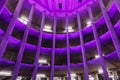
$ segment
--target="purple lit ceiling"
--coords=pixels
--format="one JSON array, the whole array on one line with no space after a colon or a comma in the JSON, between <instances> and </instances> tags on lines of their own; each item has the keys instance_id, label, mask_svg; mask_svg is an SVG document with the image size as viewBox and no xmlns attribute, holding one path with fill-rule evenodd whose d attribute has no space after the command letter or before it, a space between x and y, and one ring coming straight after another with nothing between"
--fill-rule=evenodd
<instances>
[{"instance_id":1,"label":"purple lit ceiling","mask_svg":"<svg viewBox=\"0 0 120 80\"><path fill-rule=\"evenodd\" d=\"M71 11L77 8L78 7L79 7L85 3L86 3L87 0L34 0L34 1L45 8L50 11Z\"/></svg>"},{"instance_id":2,"label":"purple lit ceiling","mask_svg":"<svg viewBox=\"0 0 120 80\"><path fill-rule=\"evenodd\" d=\"M44 11L49 14L52 15L55 13L60 16L62 16L66 14L66 13L71 14L73 14L77 12L75 11L80 11L86 9L86 5L88 4L92 4L95 3L95 0L30 0L28 1L32 4L33 3L35 3L37 9L41 11Z\"/></svg>"},{"instance_id":3,"label":"purple lit ceiling","mask_svg":"<svg viewBox=\"0 0 120 80\"><path fill-rule=\"evenodd\" d=\"M6 5L2 10L0 5L0 9L2 13L0 15L0 43L1 41L0 52L1 61L0 68L3 69L10 69L12 72L12 80L16 80L17 76L22 76L23 74L27 74L24 76L28 76L29 71L32 80L37 80L34 78L37 74L42 73L46 75L51 76L51 78L65 74L66 78L68 75L68 80L72 80L74 79L70 79L71 75L71 73L79 74L84 73L85 77L92 73L99 73L99 68L103 68L103 72L107 71L107 69L110 70L117 67L120 67L119 61L120 55L118 54L120 51L120 45L118 45L120 40L120 11L117 10L120 10L116 6L116 4L112 3L111 4L107 3L103 0L105 4L105 7L102 5L102 9L101 7L99 11L99 8L102 3L101 3L98 2L100 0L81 0L78 2L79 0L25 0L27 2L23 2L24 0L18 0L19 2L16 9L12 11L10 7L14 8L13 5L12 6L13 2L14 1L10 0L12 4L7 4L7 8ZM44 22L45 23L50 23L50 25L52 25L53 29L53 33L47 33L49 32L43 30L45 26ZM77 30L74 32L69 32L68 29L70 23L74 23ZM26 20L27 15L29 15L29 19L27 24L25 24L19 20L21 13L23 17L24 16L23 22L25 18ZM67 31L64 33L58 34L57 30L61 28L57 28L59 27L63 27L62 22L65 24L65 28L63 29ZM38 61L43 59L42 58L46 60L49 64L47 65L42 65ZM87 21L87 17L91 22L89 26L87 24L87 26L81 21ZM67 16L66 14L70 15L76 13L77 11L79 12L77 15L73 15L77 18L74 19L72 15L72 18ZM34 28L36 26L37 22L41 24L39 26L39 30ZM94 14L94 22L91 18L90 14ZM108 77L109 76L104 76L108 74L109 73L103 73L104 77ZM58 16L54 16L50 16L55 14L55 12ZM32 4L32 8L29 4L28 1ZM66 15L66 17L61 18L60 16L63 16ZM79 27L83 27L81 31ZM89 7L86 5L90 4L90 6ZM97 1L100 5L97 4L96 5ZM35 8L33 4L33 3L35 3ZM54 19L55 20L50 19L53 17ZM84 24L86 28L83 28ZM105 78L104 80L109 80ZM86 80L90 80L88 79L83 79ZM109 1L111 0L107 0L105 1ZM2 2L0 2L2 6ZM29 70L26 72L25 70ZM55 79L51 79L49 80L53 80ZM46 13L42 12L45 11ZM85 40L90 39L87 41ZM50 20L48 18L49 16ZM95 6L97 5L98 7ZM87 12L82 12L85 11ZM43 15L40 14L42 13ZM98 15L101 14L103 15ZM34 22L31 21L33 20ZM62 19L63 21L61 22ZM82 23L81 25L79 24ZM22 34L17 34L20 33ZM103 59L104 61L101 60Z\"/></svg>"}]
</instances>

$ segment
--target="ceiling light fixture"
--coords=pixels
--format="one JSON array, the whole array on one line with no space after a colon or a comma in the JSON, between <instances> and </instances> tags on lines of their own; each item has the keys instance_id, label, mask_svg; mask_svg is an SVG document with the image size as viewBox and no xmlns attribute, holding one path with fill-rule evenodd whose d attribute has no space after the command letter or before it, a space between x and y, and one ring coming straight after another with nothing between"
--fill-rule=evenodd
<instances>
[{"instance_id":1,"label":"ceiling light fixture","mask_svg":"<svg viewBox=\"0 0 120 80\"><path fill-rule=\"evenodd\" d=\"M89 20L87 20L86 24L87 26L86 27L92 26L91 25L91 21Z\"/></svg>"},{"instance_id":2,"label":"ceiling light fixture","mask_svg":"<svg viewBox=\"0 0 120 80\"><path fill-rule=\"evenodd\" d=\"M38 62L38 63L43 64L47 64L47 60L43 59L40 59Z\"/></svg>"},{"instance_id":3,"label":"ceiling light fixture","mask_svg":"<svg viewBox=\"0 0 120 80\"><path fill-rule=\"evenodd\" d=\"M69 26L68 29L68 32L74 32L75 31L72 26ZM67 32L66 28L64 31L65 34Z\"/></svg>"},{"instance_id":4,"label":"ceiling light fixture","mask_svg":"<svg viewBox=\"0 0 120 80\"><path fill-rule=\"evenodd\" d=\"M91 75L89 75L89 80L95 80L95 78Z\"/></svg>"},{"instance_id":5,"label":"ceiling light fixture","mask_svg":"<svg viewBox=\"0 0 120 80\"><path fill-rule=\"evenodd\" d=\"M99 55L95 55L95 57L96 59L100 57Z\"/></svg>"},{"instance_id":6,"label":"ceiling light fixture","mask_svg":"<svg viewBox=\"0 0 120 80\"><path fill-rule=\"evenodd\" d=\"M45 78L47 76L44 74L37 74L37 78Z\"/></svg>"},{"instance_id":7,"label":"ceiling light fixture","mask_svg":"<svg viewBox=\"0 0 120 80\"><path fill-rule=\"evenodd\" d=\"M70 75L73 77L75 77L78 76L74 73Z\"/></svg>"},{"instance_id":8,"label":"ceiling light fixture","mask_svg":"<svg viewBox=\"0 0 120 80\"><path fill-rule=\"evenodd\" d=\"M26 25L27 25L28 21L29 21L27 17L23 16L22 16L18 18L19 21Z\"/></svg>"},{"instance_id":9,"label":"ceiling light fixture","mask_svg":"<svg viewBox=\"0 0 120 80\"><path fill-rule=\"evenodd\" d=\"M95 55L95 57L96 59L100 57L99 55ZM103 55L104 57L104 54Z\"/></svg>"},{"instance_id":10,"label":"ceiling light fixture","mask_svg":"<svg viewBox=\"0 0 120 80\"><path fill-rule=\"evenodd\" d=\"M103 72L102 68L99 68L98 71L99 74L102 74Z\"/></svg>"},{"instance_id":11,"label":"ceiling light fixture","mask_svg":"<svg viewBox=\"0 0 120 80\"><path fill-rule=\"evenodd\" d=\"M12 76L12 72L10 71L0 71L0 75L3 76Z\"/></svg>"},{"instance_id":12,"label":"ceiling light fixture","mask_svg":"<svg viewBox=\"0 0 120 80\"><path fill-rule=\"evenodd\" d=\"M78 76L74 73L69 75L71 75L71 80L76 80L75 76L76 77Z\"/></svg>"},{"instance_id":13,"label":"ceiling light fixture","mask_svg":"<svg viewBox=\"0 0 120 80\"><path fill-rule=\"evenodd\" d=\"M61 77L54 77L54 80L62 80Z\"/></svg>"},{"instance_id":14,"label":"ceiling light fixture","mask_svg":"<svg viewBox=\"0 0 120 80\"><path fill-rule=\"evenodd\" d=\"M52 27L48 25L45 25L43 29L43 31L50 32L52 32Z\"/></svg>"},{"instance_id":15,"label":"ceiling light fixture","mask_svg":"<svg viewBox=\"0 0 120 80\"><path fill-rule=\"evenodd\" d=\"M22 80L22 77L20 76L18 76L16 80Z\"/></svg>"}]
</instances>

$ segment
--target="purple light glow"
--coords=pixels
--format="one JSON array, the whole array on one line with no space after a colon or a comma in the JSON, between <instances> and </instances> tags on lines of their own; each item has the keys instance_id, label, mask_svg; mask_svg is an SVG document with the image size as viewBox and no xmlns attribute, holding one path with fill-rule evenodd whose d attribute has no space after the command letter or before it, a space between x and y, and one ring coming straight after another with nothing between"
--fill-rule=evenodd
<instances>
[{"instance_id":1,"label":"purple light glow","mask_svg":"<svg viewBox=\"0 0 120 80\"><path fill-rule=\"evenodd\" d=\"M85 80L89 80L89 71L93 71L88 69L90 68L93 69L95 72L94 68L99 69L99 67L102 67L104 78L104 80L109 80L108 75L107 68L115 68L113 67L109 67L109 65L106 66L104 60L106 59L110 60L115 60L119 61L120 57L120 47L118 38L120 35L120 21L119 19L113 27L113 25L111 19L113 19L115 15L117 15L120 10L120 1L116 0L115 0L115 4L112 4L110 8L109 7L108 12L106 11L102 0L97 0L98 3L100 7L102 15L100 19L94 22L94 19L92 10L91 5L94 5L95 1L93 0L82 0L82 2L78 2L78 0L28 0L32 7L31 7L29 16L28 21L25 26L23 23L18 20L19 15L25 0L19 0L16 8L13 14L8 10L6 6L7 0L4 1L0 1L0 16L8 23L8 27L6 31L2 31L4 30L0 29L0 67L4 67L8 66L8 70L13 70L12 79L12 80L16 80L20 72L20 70L32 70L31 78L32 80L36 80L36 77L39 72L42 73L47 74L49 71L50 80L54 80L55 74L57 72L62 73L66 73L68 78L68 80L72 80L71 75L72 71L84 73L84 78ZM37 8L41 13L42 11L41 17L42 15L41 22L41 26L39 30L38 31L32 28L31 28L34 12ZM13 48L18 51L16 61L6 60L3 57L5 53L7 47L12 48ZM70 33L69 32L69 26L70 22L69 21L69 17L71 14L71 17L74 13L77 18L78 29L76 32ZM89 27L82 30L82 27L81 14L84 10L88 12L90 20L90 24L91 24ZM64 17L65 19L65 29L66 33L62 34L57 34L57 18L59 17ZM46 15L53 16L53 34L51 34L44 32L44 29L47 28L51 29L52 28L48 26L46 27L45 25ZM110 43L114 42L113 43L115 50L104 56L103 57L103 52L102 48L103 46L108 44L110 41ZM87 60L87 51L95 49L96 48L97 48L97 52L99 56L100 57L92 59L88 61ZM22 63L22 62L25 52L27 52L27 55L32 54L35 56L33 63L29 64L25 63ZM41 57L41 55L46 55L50 57L49 61L51 65L42 66L38 64ZM55 65L55 55L66 56L66 63L63 65ZM24 34L22 40L20 40L12 36L12 31L13 33L14 27L17 31L21 31L25 33ZM27 43L27 41L29 34L38 38L37 46L29 43ZM81 55L82 58L81 58L83 62L73 63L71 61L71 55L79 55L77 54ZM42 47L42 43L43 39L52 40L52 48ZM108 30L107 32L103 34L99 38L97 31L97 29L102 28L103 25L105 25L105 23ZM64 39L66 42L66 47L64 48L56 48L56 44L57 40L63 41ZM93 32L94 38L94 39L90 41L85 43L84 40L84 36L89 34ZM78 38L80 44L72 47L70 45L70 40L74 39ZM59 7L59 2L61 5L61 10Z\"/></svg>"},{"instance_id":2,"label":"purple light glow","mask_svg":"<svg viewBox=\"0 0 120 80\"><path fill-rule=\"evenodd\" d=\"M66 15L66 12L69 16L70 15L76 14L76 11L81 11L81 12L85 10L86 10L87 6L87 4L89 4L93 5L94 4L94 0L82 0L82 2L80 2L77 0L53 0L55 1L49 0L29 0L30 5L31 4L34 4L35 2L36 8L37 9L42 12L45 11L46 13L47 14L53 16L54 16L55 12L57 14L55 15L62 17ZM63 4L62 9L59 9L59 8L58 4L61 3Z\"/></svg>"},{"instance_id":3,"label":"purple light glow","mask_svg":"<svg viewBox=\"0 0 120 80\"><path fill-rule=\"evenodd\" d=\"M108 12L110 17L110 18L114 18L114 15L117 15L117 7L116 9L115 4L113 4L109 10ZM25 29L25 28L24 24L23 24L18 21L17 20L15 27L17 29L19 30L17 31L24 31ZM12 15L6 7L3 11L3 13L1 14L3 17L4 18L10 17ZM100 26L105 24L104 18L102 16L100 19L96 21L97 28L102 27ZM83 29L83 35L84 35L88 34L92 32L91 25L90 27ZM37 36L38 36L39 33L40 32L32 28L30 30L30 35ZM56 37L57 40L65 40L65 34L57 34ZM52 36L53 35L49 34L43 32L43 38L46 39L51 39L52 41ZM78 34L80 33L77 32L72 33L70 35L70 39L75 38L79 36ZM9 23L10 20L11 19L7 19Z\"/></svg>"}]
</instances>

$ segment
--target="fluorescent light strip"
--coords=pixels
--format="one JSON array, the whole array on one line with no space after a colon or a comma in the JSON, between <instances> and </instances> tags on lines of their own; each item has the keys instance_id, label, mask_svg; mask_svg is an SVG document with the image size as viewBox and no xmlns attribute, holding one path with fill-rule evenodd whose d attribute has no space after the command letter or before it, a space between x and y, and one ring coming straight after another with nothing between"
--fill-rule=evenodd
<instances>
[{"instance_id":1,"label":"fluorescent light strip","mask_svg":"<svg viewBox=\"0 0 120 80\"><path fill-rule=\"evenodd\" d=\"M95 55L95 57L96 59L100 57L99 55ZM103 55L104 57L104 54Z\"/></svg>"},{"instance_id":2,"label":"fluorescent light strip","mask_svg":"<svg viewBox=\"0 0 120 80\"><path fill-rule=\"evenodd\" d=\"M78 76L74 73L69 75L71 75L71 80L76 80L75 76L76 77Z\"/></svg>"},{"instance_id":3,"label":"fluorescent light strip","mask_svg":"<svg viewBox=\"0 0 120 80\"><path fill-rule=\"evenodd\" d=\"M68 32L74 32L75 31L72 26L69 26L68 29ZM67 31L66 29L62 32L66 33Z\"/></svg>"},{"instance_id":4,"label":"fluorescent light strip","mask_svg":"<svg viewBox=\"0 0 120 80\"><path fill-rule=\"evenodd\" d=\"M43 59L41 59L37 62L41 64L46 64L47 62L47 60Z\"/></svg>"},{"instance_id":5,"label":"fluorescent light strip","mask_svg":"<svg viewBox=\"0 0 120 80\"><path fill-rule=\"evenodd\" d=\"M44 74L37 74L37 78L45 78L47 76Z\"/></svg>"},{"instance_id":6,"label":"fluorescent light strip","mask_svg":"<svg viewBox=\"0 0 120 80\"><path fill-rule=\"evenodd\" d=\"M12 76L12 72L10 71L0 71L0 75L3 76Z\"/></svg>"},{"instance_id":7,"label":"fluorescent light strip","mask_svg":"<svg viewBox=\"0 0 120 80\"><path fill-rule=\"evenodd\" d=\"M18 18L19 21L26 25L27 25L28 21L29 21L27 17L23 16L22 16Z\"/></svg>"},{"instance_id":8,"label":"fluorescent light strip","mask_svg":"<svg viewBox=\"0 0 120 80\"><path fill-rule=\"evenodd\" d=\"M77 75L75 73L70 75L73 77L76 77Z\"/></svg>"},{"instance_id":9,"label":"fluorescent light strip","mask_svg":"<svg viewBox=\"0 0 120 80\"><path fill-rule=\"evenodd\" d=\"M49 32L53 32L52 29L52 27L48 25L45 25L43 29L43 31Z\"/></svg>"},{"instance_id":10,"label":"fluorescent light strip","mask_svg":"<svg viewBox=\"0 0 120 80\"><path fill-rule=\"evenodd\" d=\"M89 80L95 80L95 78L91 75L89 75Z\"/></svg>"}]
</instances>

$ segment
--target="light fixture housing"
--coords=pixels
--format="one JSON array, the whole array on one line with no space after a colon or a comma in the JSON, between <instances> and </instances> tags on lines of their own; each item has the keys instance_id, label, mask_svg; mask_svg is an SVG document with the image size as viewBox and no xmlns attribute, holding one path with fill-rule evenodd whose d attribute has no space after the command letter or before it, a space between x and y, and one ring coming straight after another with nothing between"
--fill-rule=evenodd
<instances>
[{"instance_id":1,"label":"light fixture housing","mask_svg":"<svg viewBox=\"0 0 120 80\"><path fill-rule=\"evenodd\" d=\"M27 17L23 16L22 16L18 18L19 21L26 25L27 25L28 21L29 21Z\"/></svg>"}]
</instances>

